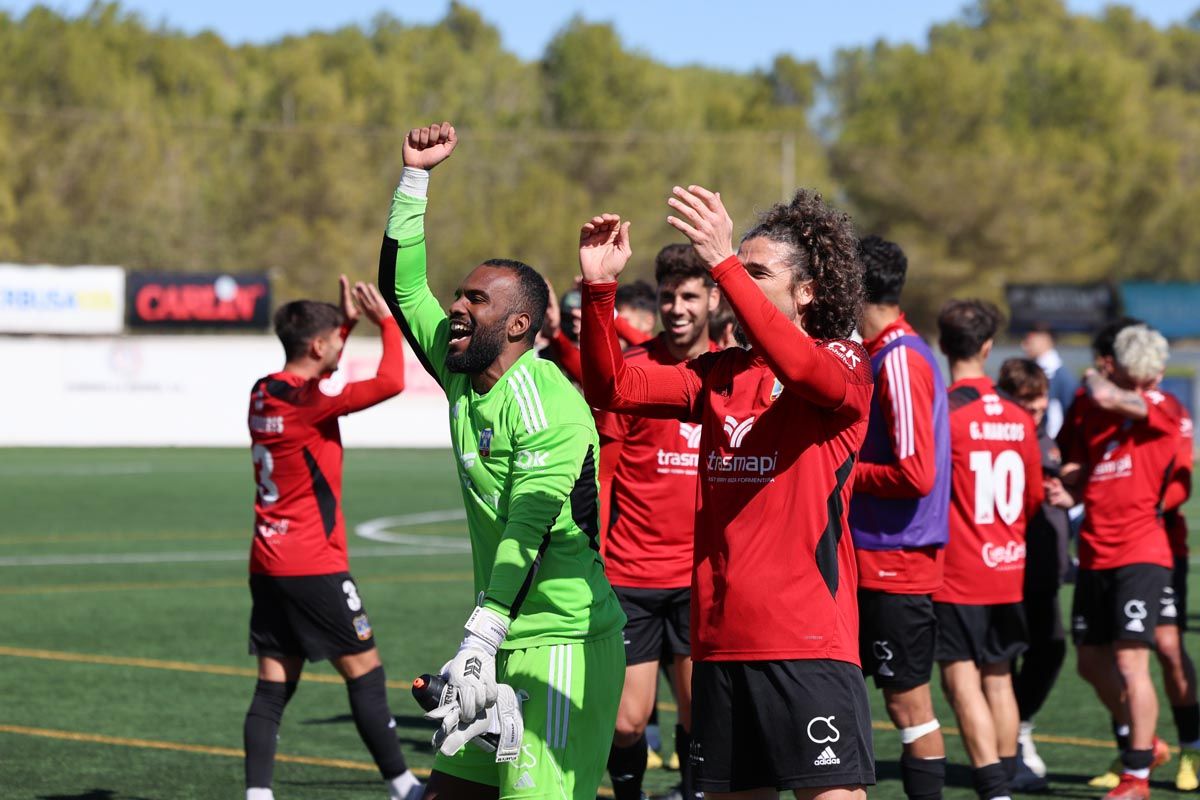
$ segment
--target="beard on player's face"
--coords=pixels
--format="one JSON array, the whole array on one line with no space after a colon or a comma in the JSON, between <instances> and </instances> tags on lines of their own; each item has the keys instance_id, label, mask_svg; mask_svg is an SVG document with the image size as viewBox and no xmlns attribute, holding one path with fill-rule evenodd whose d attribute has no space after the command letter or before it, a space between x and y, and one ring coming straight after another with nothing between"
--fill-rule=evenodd
<instances>
[{"instance_id":1,"label":"beard on player's face","mask_svg":"<svg viewBox=\"0 0 1200 800\"><path fill-rule=\"evenodd\" d=\"M479 374L492 365L501 354L506 343L507 316L488 325L476 323L471 327L468 345L459 352L449 351L446 356L445 363L450 372L469 374Z\"/></svg>"}]
</instances>

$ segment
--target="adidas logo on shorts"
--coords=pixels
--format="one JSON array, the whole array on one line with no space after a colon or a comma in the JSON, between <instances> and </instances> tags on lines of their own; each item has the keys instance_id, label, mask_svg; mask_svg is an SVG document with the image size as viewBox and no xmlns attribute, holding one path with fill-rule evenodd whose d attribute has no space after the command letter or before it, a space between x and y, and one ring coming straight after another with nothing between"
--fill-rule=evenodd
<instances>
[{"instance_id":1,"label":"adidas logo on shorts","mask_svg":"<svg viewBox=\"0 0 1200 800\"><path fill-rule=\"evenodd\" d=\"M831 747L827 746L813 763L816 766L823 766L836 765L841 763L840 759L834 752Z\"/></svg>"}]
</instances>

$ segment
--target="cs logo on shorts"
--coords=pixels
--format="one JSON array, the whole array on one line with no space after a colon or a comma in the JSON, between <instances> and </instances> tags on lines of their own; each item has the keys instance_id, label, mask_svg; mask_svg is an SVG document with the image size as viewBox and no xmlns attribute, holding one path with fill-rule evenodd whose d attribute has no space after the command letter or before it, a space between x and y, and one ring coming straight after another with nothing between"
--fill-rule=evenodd
<instances>
[{"instance_id":1,"label":"cs logo on shorts","mask_svg":"<svg viewBox=\"0 0 1200 800\"><path fill-rule=\"evenodd\" d=\"M895 658L887 640L882 640L873 642L873 649L874 655L879 664L877 671L880 676L887 677L896 677L888 662Z\"/></svg>"},{"instance_id":2,"label":"cs logo on shorts","mask_svg":"<svg viewBox=\"0 0 1200 800\"><path fill-rule=\"evenodd\" d=\"M1135 599L1127 602L1124 607L1124 613L1128 620L1125 626L1125 630L1133 632L1145 632L1145 626L1143 620L1148 616L1145 602L1141 600Z\"/></svg>"},{"instance_id":3,"label":"cs logo on shorts","mask_svg":"<svg viewBox=\"0 0 1200 800\"><path fill-rule=\"evenodd\" d=\"M1161 606L1160 611L1160 617L1173 619L1178 616L1173 587L1166 587L1160 601Z\"/></svg>"},{"instance_id":4,"label":"cs logo on shorts","mask_svg":"<svg viewBox=\"0 0 1200 800\"><path fill-rule=\"evenodd\" d=\"M840 740L840 732L833 724L834 716L815 717L810 720L807 727L807 733L811 741L815 744L835 743Z\"/></svg>"},{"instance_id":5,"label":"cs logo on shorts","mask_svg":"<svg viewBox=\"0 0 1200 800\"><path fill-rule=\"evenodd\" d=\"M366 614L361 614L354 617L352 621L355 628L358 639L364 642L372 637L372 629Z\"/></svg>"}]
</instances>

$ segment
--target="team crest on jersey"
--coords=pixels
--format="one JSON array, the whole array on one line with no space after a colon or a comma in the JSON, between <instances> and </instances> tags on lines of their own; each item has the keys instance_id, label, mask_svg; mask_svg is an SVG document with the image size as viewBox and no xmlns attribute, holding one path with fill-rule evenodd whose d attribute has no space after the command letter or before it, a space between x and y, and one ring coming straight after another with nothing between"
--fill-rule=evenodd
<instances>
[{"instance_id":1,"label":"team crest on jersey","mask_svg":"<svg viewBox=\"0 0 1200 800\"><path fill-rule=\"evenodd\" d=\"M481 432L479 444L479 453L484 457L490 457L490 446L493 436L493 430L490 428L486 428Z\"/></svg>"},{"instance_id":2,"label":"team crest on jersey","mask_svg":"<svg viewBox=\"0 0 1200 800\"><path fill-rule=\"evenodd\" d=\"M352 621L359 641L365 641L371 638L372 634L372 629L366 614L361 614L354 617Z\"/></svg>"},{"instance_id":3,"label":"team crest on jersey","mask_svg":"<svg viewBox=\"0 0 1200 800\"><path fill-rule=\"evenodd\" d=\"M784 388L780 380L777 377L774 381L769 398L769 402L774 402L782 393Z\"/></svg>"}]
</instances>

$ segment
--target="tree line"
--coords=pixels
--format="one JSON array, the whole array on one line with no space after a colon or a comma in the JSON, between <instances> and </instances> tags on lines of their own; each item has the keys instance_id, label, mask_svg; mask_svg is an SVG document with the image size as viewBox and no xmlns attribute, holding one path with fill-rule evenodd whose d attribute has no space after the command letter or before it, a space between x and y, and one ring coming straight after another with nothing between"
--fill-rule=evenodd
<instances>
[{"instance_id":1,"label":"tree line","mask_svg":"<svg viewBox=\"0 0 1200 800\"><path fill-rule=\"evenodd\" d=\"M280 299L328 295L338 271L364 276L373 271L388 203L401 168L400 138L409 126L445 119L454 120L463 142L457 163L436 176L427 227L435 289L446 298L466 268L489 256L519 257L562 285L572 278L578 224L596 211L616 210L632 220L637 275L649 276L653 252L676 238L665 222L667 192L676 183L699 182L721 191L739 227L799 185L814 186L853 214L861 234L878 233L900 242L911 256L910 305L926 321L945 297L970 293L1000 300L1006 280L1200 279L1200 78L1200 14L1163 30L1116 5L1093 17L1070 13L1062 0L978 0L957 18L932 27L921 46L876 44L840 51L826 69L780 54L768 70L739 73L696 66L669 67L624 46L611 26L572 19L532 63L504 50L498 31L467 5L455 3L435 25L408 25L382 14L367 24L235 47L211 32L189 35L154 25L112 3L97 3L75 18L39 6L19 16L0 12L0 261L190 270L270 270Z\"/></svg>"}]
</instances>

